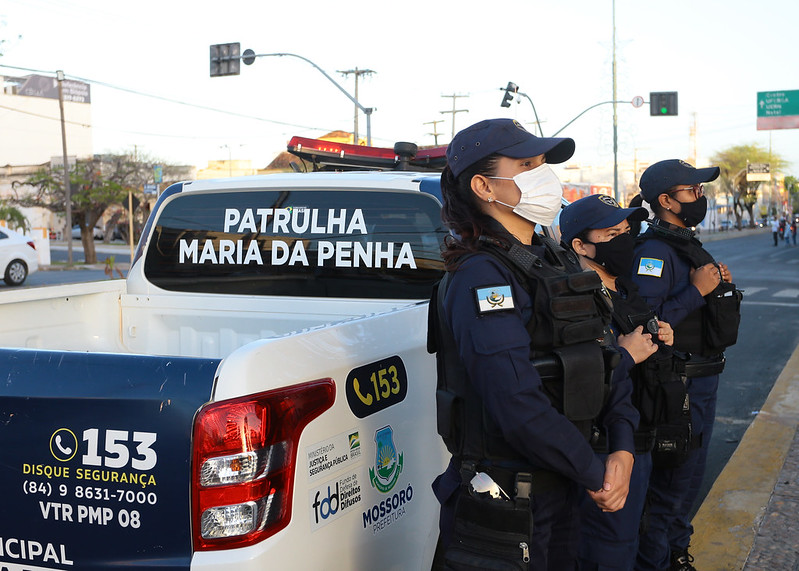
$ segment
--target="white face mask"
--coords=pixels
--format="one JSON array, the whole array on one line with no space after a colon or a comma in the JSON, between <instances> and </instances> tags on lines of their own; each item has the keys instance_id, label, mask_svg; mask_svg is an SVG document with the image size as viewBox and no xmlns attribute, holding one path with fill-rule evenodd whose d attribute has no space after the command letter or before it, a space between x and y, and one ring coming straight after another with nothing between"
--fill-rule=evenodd
<instances>
[{"instance_id":1,"label":"white face mask","mask_svg":"<svg viewBox=\"0 0 799 571\"><path fill-rule=\"evenodd\" d=\"M520 173L512 178L504 177L489 177L494 179L513 180L521 192L521 196L518 204L514 206L495 200L498 203L512 209L514 213L530 221L546 226L551 225L561 208L562 202L562 188L560 180L548 164L544 163L534 169Z\"/></svg>"}]
</instances>

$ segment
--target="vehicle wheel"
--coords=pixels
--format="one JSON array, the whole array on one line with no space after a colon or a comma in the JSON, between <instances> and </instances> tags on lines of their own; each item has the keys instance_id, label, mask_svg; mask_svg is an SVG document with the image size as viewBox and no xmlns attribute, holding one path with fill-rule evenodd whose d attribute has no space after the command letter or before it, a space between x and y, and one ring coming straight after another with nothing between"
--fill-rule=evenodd
<instances>
[{"instance_id":1,"label":"vehicle wheel","mask_svg":"<svg viewBox=\"0 0 799 571\"><path fill-rule=\"evenodd\" d=\"M18 286L23 284L27 277L28 273L27 267L24 261L16 259L11 261L7 267L4 278L5 283L10 286Z\"/></svg>"}]
</instances>

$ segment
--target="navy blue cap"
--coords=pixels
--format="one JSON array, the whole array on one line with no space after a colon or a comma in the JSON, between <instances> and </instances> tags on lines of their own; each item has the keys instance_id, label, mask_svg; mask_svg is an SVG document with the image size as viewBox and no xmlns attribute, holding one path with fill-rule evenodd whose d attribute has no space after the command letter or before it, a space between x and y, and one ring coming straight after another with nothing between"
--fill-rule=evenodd
<instances>
[{"instance_id":1,"label":"navy blue cap","mask_svg":"<svg viewBox=\"0 0 799 571\"><path fill-rule=\"evenodd\" d=\"M574 140L570 138L548 138L536 137L515 120L504 118L481 121L464 129L455 135L446 152L448 165L456 177L469 167L484 158L495 153L512 158L524 158L546 154L546 163L553 164L565 162L574 154L575 146Z\"/></svg>"},{"instance_id":2,"label":"navy blue cap","mask_svg":"<svg viewBox=\"0 0 799 571\"><path fill-rule=\"evenodd\" d=\"M719 167L696 168L687 162L677 159L670 159L658 162L648 167L642 175L639 183L642 197L650 204L654 202L658 196L679 185L693 185L712 181L719 177L720 171Z\"/></svg>"},{"instance_id":3,"label":"navy blue cap","mask_svg":"<svg viewBox=\"0 0 799 571\"><path fill-rule=\"evenodd\" d=\"M560 228L562 241L569 245L575 236L586 230L610 228L620 223L624 220L641 221L646 219L649 213L644 207L630 208L622 208L613 197L602 194L597 194L584 197L568 205L560 213Z\"/></svg>"}]
</instances>

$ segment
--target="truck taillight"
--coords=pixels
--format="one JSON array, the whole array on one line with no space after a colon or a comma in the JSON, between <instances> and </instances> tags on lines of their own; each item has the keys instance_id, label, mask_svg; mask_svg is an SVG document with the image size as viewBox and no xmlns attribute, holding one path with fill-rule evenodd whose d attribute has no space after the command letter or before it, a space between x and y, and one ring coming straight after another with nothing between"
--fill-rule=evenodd
<instances>
[{"instance_id":1,"label":"truck taillight","mask_svg":"<svg viewBox=\"0 0 799 571\"><path fill-rule=\"evenodd\" d=\"M335 397L335 384L330 378L227 401L209 404L199 411L194 426L192 480L193 532L195 550L209 550L242 547L256 543L284 528L290 520L297 447L301 432L308 423L333 405Z\"/></svg>"}]
</instances>

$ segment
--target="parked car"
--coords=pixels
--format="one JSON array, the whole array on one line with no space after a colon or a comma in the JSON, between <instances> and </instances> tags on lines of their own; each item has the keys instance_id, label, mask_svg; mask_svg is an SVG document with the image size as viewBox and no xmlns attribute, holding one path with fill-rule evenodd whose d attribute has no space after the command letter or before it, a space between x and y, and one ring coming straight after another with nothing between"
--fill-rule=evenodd
<instances>
[{"instance_id":1,"label":"parked car","mask_svg":"<svg viewBox=\"0 0 799 571\"><path fill-rule=\"evenodd\" d=\"M96 225L93 230L93 238L96 240L102 240L104 236L104 232L100 225ZM81 239L81 230L79 225L72 226L72 239Z\"/></svg>"},{"instance_id":2,"label":"parked car","mask_svg":"<svg viewBox=\"0 0 799 571\"><path fill-rule=\"evenodd\" d=\"M0 271L6 284L10 286L18 286L25 282L28 275L38 270L38 258L33 240L17 232L4 228L0 228Z\"/></svg>"}]
</instances>

